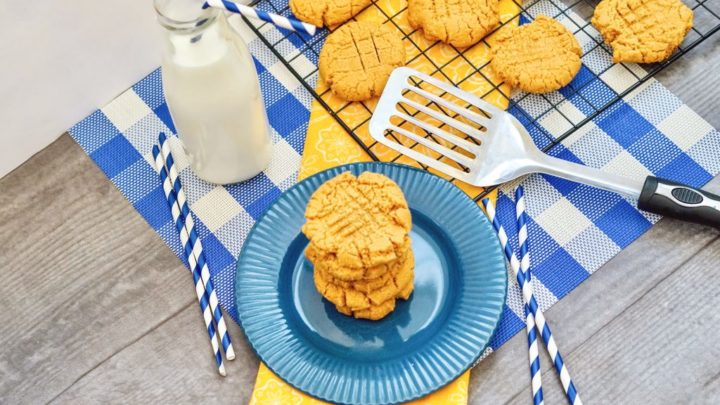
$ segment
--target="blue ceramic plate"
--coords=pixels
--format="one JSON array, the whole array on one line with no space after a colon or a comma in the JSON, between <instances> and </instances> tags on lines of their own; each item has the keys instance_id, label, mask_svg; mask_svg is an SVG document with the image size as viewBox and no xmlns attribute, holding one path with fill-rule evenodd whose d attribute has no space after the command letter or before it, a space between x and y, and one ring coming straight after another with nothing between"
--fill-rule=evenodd
<instances>
[{"instance_id":1,"label":"blue ceramic plate","mask_svg":"<svg viewBox=\"0 0 720 405\"><path fill-rule=\"evenodd\" d=\"M380 163L360 163L333 168L303 180L280 196L257 222L247 238L239 259L236 283L236 301L241 324L252 347L271 370L294 387L323 400L342 403L398 403L421 397L446 385L474 364L485 348L500 318L505 299L507 278L502 252L491 225L477 205L458 188L437 176L408 166ZM411 235L415 257L414 292L408 301L398 300L396 310L380 321L357 320L338 313L332 304L322 298L314 287L312 265L303 256L308 241L300 231L304 221L304 210L311 195L323 182L345 171L357 174L366 171L381 173L393 179L402 189L411 209L413 224Z\"/></svg>"}]
</instances>

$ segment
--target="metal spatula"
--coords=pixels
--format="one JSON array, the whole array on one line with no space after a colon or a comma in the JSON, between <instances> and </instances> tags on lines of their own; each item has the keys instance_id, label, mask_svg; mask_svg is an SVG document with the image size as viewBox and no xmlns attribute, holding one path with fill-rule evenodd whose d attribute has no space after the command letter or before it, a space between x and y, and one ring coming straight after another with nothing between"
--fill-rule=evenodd
<instances>
[{"instance_id":1,"label":"metal spatula","mask_svg":"<svg viewBox=\"0 0 720 405\"><path fill-rule=\"evenodd\" d=\"M515 117L472 94L411 68L402 67L394 70L376 107L369 124L370 134L376 141L436 170L475 186L493 186L530 173L543 173L590 185L638 199L638 206L643 210L720 228L720 197L699 189L650 176L643 180L622 176L552 157L541 152L534 144L527 131Z\"/></svg>"}]
</instances>

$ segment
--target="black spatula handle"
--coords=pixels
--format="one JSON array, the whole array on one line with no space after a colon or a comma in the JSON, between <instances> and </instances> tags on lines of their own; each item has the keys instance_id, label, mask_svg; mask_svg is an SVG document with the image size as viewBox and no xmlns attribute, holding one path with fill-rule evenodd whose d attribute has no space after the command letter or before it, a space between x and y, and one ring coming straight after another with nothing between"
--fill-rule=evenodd
<instances>
[{"instance_id":1,"label":"black spatula handle","mask_svg":"<svg viewBox=\"0 0 720 405\"><path fill-rule=\"evenodd\" d=\"M705 191L656 177L648 176L645 182L638 203L639 209L687 221L715 227L720 229L720 197Z\"/></svg>"}]
</instances>

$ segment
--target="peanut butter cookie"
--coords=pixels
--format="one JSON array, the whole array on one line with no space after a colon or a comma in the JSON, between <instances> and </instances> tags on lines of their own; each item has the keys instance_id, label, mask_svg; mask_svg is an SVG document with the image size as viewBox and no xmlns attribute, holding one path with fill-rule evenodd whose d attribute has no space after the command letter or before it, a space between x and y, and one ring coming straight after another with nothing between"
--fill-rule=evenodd
<instances>
[{"instance_id":1,"label":"peanut butter cookie","mask_svg":"<svg viewBox=\"0 0 720 405\"><path fill-rule=\"evenodd\" d=\"M293 13L298 19L317 26L321 26L332 27L347 21L361 11L371 3L371 0L290 0L289 5Z\"/></svg>"},{"instance_id":2,"label":"peanut butter cookie","mask_svg":"<svg viewBox=\"0 0 720 405\"><path fill-rule=\"evenodd\" d=\"M372 305L366 309L358 310L353 312L353 316L356 318L360 318L372 320L379 320L385 317L395 309L396 303L396 299L390 299L378 305Z\"/></svg>"},{"instance_id":3,"label":"peanut butter cookie","mask_svg":"<svg viewBox=\"0 0 720 405\"><path fill-rule=\"evenodd\" d=\"M331 283L345 289L351 288L366 294L379 289L393 281L394 274L389 271L379 277L371 279L362 279L351 281L342 280L334 277L327 272L321 265L323 263L318 263L318 266L315 266L315 271L323 272L323 277Z\"/></svg>"},{"instance_id":4,"label":"peanut butter cookie","mask_svg":"<svg viewBox=\"0 0 720 405\"><path fill-rule=\"evenodd\" d=\"M468 47L478 42L493 29L499 25L500 21L498 6L498 0L408 0L408 19L411 26L416 29L421 29L425 37L430 40L438 40L457 47Z\"/></svg>"},{"instance_id":5,"label":"peanut butter cookie","mask_svg":"<svg viewBox=\"0 0 720 405\"><path fill-rule=\"evenodd\" d=\"M381 287L366 294L370 301L374 305L378 305L388 300L396 298L400 296L408 285L411 285L414 277L414 257L411 256L398 273L390 282Z\"/></svg>"},{"instance_id":6,"label":"peanut butter cookie","mask_svg":"<svg viewBox=\"0 0 720 405\"><path fill-rule=\"evenodd\" d=\"M344 172L320 186L311 196L305 212L306 221L301 230L308 238L318 253L335 255L339 266L355 268L363 267L367 268L389 263L401 257L408 241L408 233L412 225L410 211L401 189L390 179L382 175L370 172L365 172L356 177L349 172Z\"/></svg>"},{"instance_id":7,"label":"peanut butter cookie","mask_svg":"<svg viewBox=\"0 0 720 405\"><path fill-rule=\"evenodd\" d=\"M332 282L343 285L335 281L352 282L356 282L363 281L371 283L376 279L384 276L396 274L399 270L407 256L411 253L411 241L407 235L400 248L392 251L392 255L382 259L388 261L368 267L363 266L361 262L341 264L337 254L331 253L321 253L313 242L308 246L305 253L307 258L319 269L323 271L330 277Z\"/></svg>"},{"instance_id":8,"label":"peanut butter cookie","mask_svg":"<svg viewBox=\"0 0 720 405\"><path fill-rule=\"evenodd\" d=\"M388 26L370 22L350 22L341 27L328 36L320 53L318 63L320 76L330 88L335 95L349 101L363 101L380 95L393 69L403 65L405 60L405 48L402 42L401 35Z\"/></svg>"},{"instance_id":9,"label":"peanut butter cookie","mask_svg":"<svg viewBox=\"0 0 720 405\"><path fill-rule=\"evenodd\" d=\"M491 65L496 74L512 86L531 93L543 93L557 90L566 85L572 80L579 70L581 65L581 48L573 35L565 26L553 19L545 16L538 16L534 21L528 24L512 28L499 33L496 43L492 48L493 54Z\"/></svg>"},{"instance_id":10,"label":"peanut butter cookie","mask_svg":"<svg viewBox=\"0 0 720 405\"><path fill-rule=\"evenodd\" d=\"M314 268L314 278L316 289L327 299L334 304L341 313L358 318L377 320L385 316L395 308L395 300L399 298L407 300L413 291L414 265L414 259L412 252L403 263L398 272L390 277L381 285L369 291L365 290L364 281L351 282L335 280L320 268Z\"/></svg>"},{"instance_id":11,"label":"peanut butter cookie","mask_svg":"<svg viewBox=\"0 0 720 405\"><path fill-rule=\"evenodd\" d=\"M679 0L603 0L596 7L592 19L592 23L602 35L604 39L613 49L613 62L653 63L665 60L676 50L692 27L693 21L693 12Z\"/></svg>"}]
</instances>

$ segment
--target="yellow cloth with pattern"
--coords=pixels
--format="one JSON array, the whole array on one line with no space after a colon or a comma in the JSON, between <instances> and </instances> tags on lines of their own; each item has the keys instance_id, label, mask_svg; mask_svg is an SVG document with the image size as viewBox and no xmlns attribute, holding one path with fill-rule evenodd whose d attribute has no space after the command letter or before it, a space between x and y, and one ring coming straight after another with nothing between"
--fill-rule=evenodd
<instances>
[{"instance_id":1,"label":"yellow cloth with pattern","mask_svg":"<svg viewBox=\"0 0 720 405\"><path fill-rule=\"evenodd\" d=\"M299 175L299 180L326 169L344 164L371 160L361 147L348 135L338 123L316 100L312 106L310 120ZM405 41L408 61L413 59L407 66L426 72L434 72L436 66L444 66L442 72L455 81L473 75L459 86L464 90L469 91L502 108L507 108L507 97L492 88L498 81L489 66L474 74L472 66L451 47L426 40L417 30L409 36L422 49L426 49L424 57L410 41ZM327 403L305 394L287 384L261 363L258 372L250 405L288 404L293 405L318 405ZM390 15L405 33L414 32L407 22L406 0L377 0L375 4L356 17L359 20L373 20L384 23ZM470 371L467 371L454 381L437 391L423 398L411 402L411 404L467 404ZM361 103L354 103L342 109L339 117L353 129L370 116L367 110ZM463 53L476 66L483 66L491 58L488 46L481 42ZM500 0L501 21L511 21L506 26L517 24L518 6L511 0ZM372 150L382 161L395 157L398 153L380 145L376 145ZM337 111L347 103L328 92L323 98L333 110ZM356 129L355 133L367 144L372 143L366 124ZM481 189L460 182L455 184L471 195L476 195ZM402 156L397 162L417 166L417 163ZM320 79L316 91L322 94L328 89ZM499 88L506 96L511 90L504 85ZM376 101L369 101L364 104L372 110ZM492 35L486 40L492 45ZM375 8L381 8L385 15Z\"/></svg>"}]
</instances>

